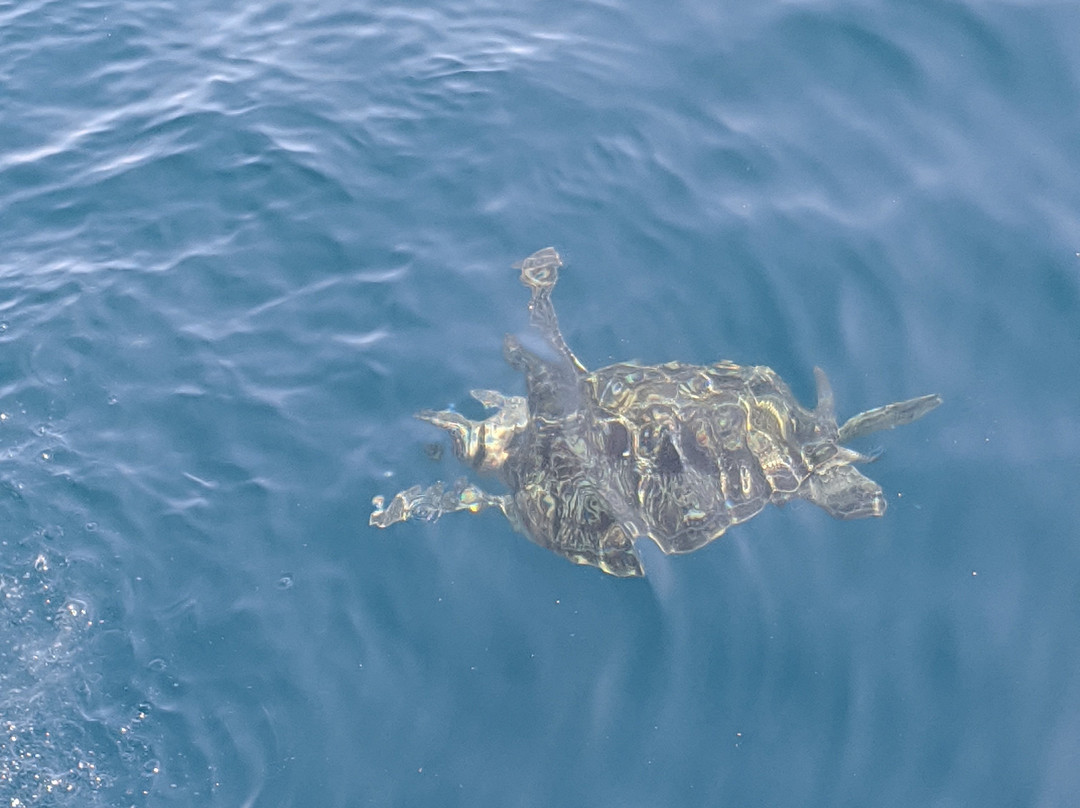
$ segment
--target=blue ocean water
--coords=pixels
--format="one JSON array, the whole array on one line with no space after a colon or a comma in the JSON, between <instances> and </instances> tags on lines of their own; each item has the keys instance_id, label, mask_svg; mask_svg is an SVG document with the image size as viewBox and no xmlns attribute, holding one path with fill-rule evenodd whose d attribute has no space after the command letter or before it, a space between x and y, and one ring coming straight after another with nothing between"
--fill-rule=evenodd
<instances>
[{"instance_id":1,"label":"blue ocean water","mask_svg":"<svg viewBox=\"0 0 1080 808\"><path fill-rule=\"evenodd\" d=\"M13 806L657 806L1072 806L1080 790L1080 184L1080 6L1055 2L578 2L390 4L0 0L0 804ZM471 387L521 393L522 381L501 359L502 334L527 331L526 293L510 264L551 243L567 261L555 299L568 342L591 368L619 360L767 363L812 405L814 364L830 373L840 415L934 391L946 404L920 422L860 441L891 504L884 519L838 523L805 502L767 511L690 557L646 556L648 578L626 582L571 564L527 542L493 512L379 531L367 526L372 496L460 474L450 454L434 463L424 451L436 431L410 417L418 408L463 406Z\"/></svg>"}]
</instances>

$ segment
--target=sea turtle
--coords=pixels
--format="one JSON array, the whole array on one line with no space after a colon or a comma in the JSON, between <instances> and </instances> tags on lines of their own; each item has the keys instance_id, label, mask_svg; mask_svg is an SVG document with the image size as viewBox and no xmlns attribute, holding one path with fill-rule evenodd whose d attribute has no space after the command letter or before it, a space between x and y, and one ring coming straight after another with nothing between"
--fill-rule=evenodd
<instances>
[{"instance_id":1,"label":"sea turtle","mask_svg":"<svg viewBox=\"0 0 1080 808\"><path fill-rule=\"evenodd\" d=\"M721 536L731 526L748 520L767 506L805 498L841 520L883 515L887 506L880 486L857 471L853 464L874 459L840 445L850 439L917 420L942 402L938 395L928 395L862 412L838 427L834 414L832 390L823 371L815 367L818 403L813 411L803 408L773 369L724 361L704 367L675 362L654 366L620 363L589 372L564 342L550 298L562 263L554 248L544 248L520 263L521 281L531 289L530 321L542 338L542 352L528 350L514 335L505 336L504 355L511 366L524 373L528 396L506 396L490 390L473 390L470 395L494 413L482 421L472 421L453 411L422 411L416 416L449 432L456 457L479 473L496 473L510 492L496 496L462 479L450 486L412 487L395 495L389 504L375 496L369 524L382 527L413 518L433 520L445 513L499 508L515 528L533 541L577 563L592 565L619 577L644 575L633 543L646 536L668 554L691 552Z\"/></svg>"}]
</instances>

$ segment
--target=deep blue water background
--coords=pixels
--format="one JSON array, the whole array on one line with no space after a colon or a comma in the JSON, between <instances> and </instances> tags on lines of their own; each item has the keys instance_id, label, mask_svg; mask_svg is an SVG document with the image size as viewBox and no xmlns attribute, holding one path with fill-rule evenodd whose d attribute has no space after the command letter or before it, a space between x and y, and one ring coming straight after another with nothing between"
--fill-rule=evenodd
<instances>
[{"instance_id":1,"label":"deep blue water background","mask_svg":"<svg viewBox=\"0 0 1080 808\"><path fill-rule=\"evenodd\" d=\"M0 0L0 804L15 806L553 806L1072 806L1080 787L1080 5L1062 2L587 2L380 4ZM885 519L839 523L806 503L768 511L691 557L646 556L647 580L620 581L535 548L493 513L378 531L367 526L371 496L459 475L451 456L433 464L423 446L439 437L409 414L424 407L461 406L473 386L521 393L522 382L500 357L503 332L525 332L527 295L509 264L551 243L568 262L555 297L568 341L590 367L626 359L770 364L811 404L815 363L831 374L841 417L896 399L938 391L947 404L919 423L860 442L885 454L870 471L891 499Z\"/></svg>"}]
</instances>

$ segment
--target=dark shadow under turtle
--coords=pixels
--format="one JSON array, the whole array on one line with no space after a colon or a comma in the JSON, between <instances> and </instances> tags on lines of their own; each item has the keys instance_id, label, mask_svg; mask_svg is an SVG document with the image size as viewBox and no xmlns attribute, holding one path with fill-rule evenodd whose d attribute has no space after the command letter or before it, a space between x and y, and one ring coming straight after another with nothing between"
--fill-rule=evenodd
<instances>
[{"instance_id":1,"label":"dark shadow under turtle","mask_svg":"<svg viewBox=\"0 0 1080 808\"><path fill-rule=\"evenodd\" d=\"M510 491L496 496L462 479L451 486L412 487L395 495L388 505L378 496L369 523L380 528L413 518L433 520L448 512L499 508L515 528L531 540L579 564L593 565L615 576L644 575L633 542L647 536L667 554L692 552L760 512L766 506L804 498L840 520L883 515L887 506L881 488L853 466L873 459L841 445L850 439L917 420L942 402L938 395L928 395L866 411L837 426L832 391L824 372L815 367L818 402L814 410L803 408L775 372L764 366L741 366L725 361L704 367L674 362L651 367L622 362L589 373L565 343L550 299L562 263L554 248L542 249L520 264L522 282L531 289L530 319L545 343L545 356L526 349L513 335L504 338L505 359L526 377L527 396L506 396L490 390L473 390L471 395L494 414L482 421L472 421L453 411L422 411L416 416L449 432L456 456L479 473L495 473Z\"/></svg>"}]
</instances>

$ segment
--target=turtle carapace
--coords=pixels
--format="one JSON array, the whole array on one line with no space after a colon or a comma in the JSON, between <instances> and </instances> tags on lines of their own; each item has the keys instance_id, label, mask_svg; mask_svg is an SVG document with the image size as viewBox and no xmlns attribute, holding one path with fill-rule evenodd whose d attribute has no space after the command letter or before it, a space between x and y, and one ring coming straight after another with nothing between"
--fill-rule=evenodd
<instances>
[{"instance_id":1,"label":"turtle carapace","mask_svg":"<svg viewBox=\"0 0 1080 808\"><path fill-rule=\"evenodd\" d=\"M526 396L506 396L487 389L470 393L493 414L478 422L451 411L422 411L416 416L449 432L456 457L479 473L495 474L509 490L494 495L463 479L452 485L416 486L396 494L389 503L377 496L369 524L380 527L415 518L433 520L448 512L499 508L515 528L540 545L575 562L592 565L618 577L644 575L634 544L641 539L653 540L665 553L689 553L720 537L731 526L746 521L769 505L804 498L840 520L883 515L887 505L880 486L854 468L871 458L841 445L850 439L917 420L942 402L938 395L928 395L866 411L837 426L832 391L824 372L816 367L817 405L812 411L802 407L776 372L764 366L741 366L725 360L705 367L675 362L654 366L620 363L589 372L565 344L550 298L562 263L554 248L545 248L520 263L522 282L531 289L530 320L544 342L543 356L526 348L513 335L505 337L504 352L508 363L525 374Z\"/></svg>"}]
</instances>

